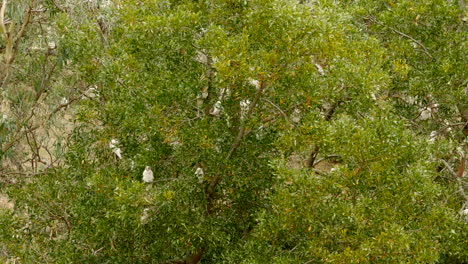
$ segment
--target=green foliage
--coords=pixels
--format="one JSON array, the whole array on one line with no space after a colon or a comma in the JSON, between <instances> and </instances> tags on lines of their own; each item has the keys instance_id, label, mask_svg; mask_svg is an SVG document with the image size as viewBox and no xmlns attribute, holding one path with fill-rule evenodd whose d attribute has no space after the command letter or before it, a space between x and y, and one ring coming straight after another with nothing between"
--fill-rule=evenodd
<instances>
[{"instance_id":1,"label":"green foliage","mask_svg":"<svg viewBox=\"0 0 468 264\"><path fill-rule=\"evenodd\" d=\"M455 4L444 1L302 1L179 1L148 0L144 1L116 1L107 7L78 5L51 12L58 47L55 59L60 66L71 71L69 75L57 77L56 94L73 94L73 84L79 83L79 96L73 109L76 120L62 162L42 175L21 182L20 187L8 187L8 194L17 204L14 212L0 209L1 238L5 262L16 256L22 263L161 263L192 257L200 252L203 263L462 263L468 261L465 248L467 234L466 221L457 214L464 200L455 193L464 186L441 168L441 159L456 163L454 148L466 146L461 114L467 94L463 68L464 42L462 12ZM140 181L145 166L151 166L155 180L149 184ZM0 140L12 132L9 123L1 121ZM115 156L109 145L114 138L122 152L122 160ZM423 106L434 109L430 118L420 118ZM306 156L315 156L314 166L304 167ZM437 139L429 141L430 130L440 131ZM40 74L33 68L23 67L28 74ZM195 175L197 168L203 168L204 175ZM321 163L333 168L317 169ZM32 101L17 97L18 103Z\"/></svg>"}]
</instances>

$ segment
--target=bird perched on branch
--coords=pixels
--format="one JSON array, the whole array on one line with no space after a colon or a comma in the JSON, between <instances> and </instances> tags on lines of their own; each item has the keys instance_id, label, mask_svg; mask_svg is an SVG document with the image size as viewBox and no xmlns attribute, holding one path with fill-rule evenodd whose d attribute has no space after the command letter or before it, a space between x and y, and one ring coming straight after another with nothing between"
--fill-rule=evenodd
<instances>
[{"instance_id":1,"label":"bird perched on branch","mask_svg":"<svg viewBox=\"0 0 468 264\"><path fill-rule=\"evenodd\" d=\"M197 177L199 181L199 183L202 183L203 181L204 176L204 172L202 168L200 167L198 167L195 172L195 174Z\"/></svg>"},{"instance_id":2,"label":"bird perched on branch","mask_svg":"<svg viewBox=\"0 0 468 264\"><path fill-rule=\"evenodd\" d=\"M221 111L221 101L217 101L214 105L210 112L210 115L215 116L219 116Z\"/></svg>"},{"instance_id":3,"label":"bird perched on branch","mask_svg":"<svg viewBox=\"0 0 468 264\"><path fill-rule=\"evenodd\" d=\"M112 139L109 144L109 147L118 159L122 159L122 150L117 146L119 143L120 142L116 139Z\"/></svg>"},{"instance_id":4,"label":"bird perched on branch","mask_svg":"<svg viewBox=\"0 0 468 264\"><path fill-rule=\"evenodd\" d=\"M143 174L143 178L142 178L145 183L149 183L153 182L154 178L153 172L152 171L150 167L151 166L146 166L144 171Z\"/></svg>"}]
</instances>

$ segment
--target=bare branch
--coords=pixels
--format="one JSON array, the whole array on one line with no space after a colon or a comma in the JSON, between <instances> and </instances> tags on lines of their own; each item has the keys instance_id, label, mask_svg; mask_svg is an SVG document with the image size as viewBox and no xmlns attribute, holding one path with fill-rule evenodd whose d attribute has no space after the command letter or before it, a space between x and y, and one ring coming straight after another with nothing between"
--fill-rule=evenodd
<instances>
[{"instance_id":1,"label":"bare branch","mask_svg":"<svg viewBox=\"0 0 468 264\"><path fill-rule=\"evenodd\" d=\"M8 38L8 34L7 30L5 26L5 18L4 16L6 8L7 2L7 0L3 0L2 3L2 5L0 9L0 28L6 40Z\"/></svg>"},{"instance_id":2,"label":"bare branch","mask_svg":"<svg viewBox=\"0 0 468 264\"><path fill-rule=\"evenodd\" d=\"M288 117L282 109L278 106L269 100L265 98L261 99L269 103L270 104L280 112L289 123L290 123L290 121Z\"/></svg>"},{"instance_id":3,"label":"bare branch","mask_svg":"<svg viewBox=\"0 0 468 264\"><path fill-rule=\"evenodd\" d=\"M452 168L448 162L442 159L441 160L442 162L450 173L456 178L457 178L457 173L455 173L455 172Z\"/></svg>"}]
</instances>

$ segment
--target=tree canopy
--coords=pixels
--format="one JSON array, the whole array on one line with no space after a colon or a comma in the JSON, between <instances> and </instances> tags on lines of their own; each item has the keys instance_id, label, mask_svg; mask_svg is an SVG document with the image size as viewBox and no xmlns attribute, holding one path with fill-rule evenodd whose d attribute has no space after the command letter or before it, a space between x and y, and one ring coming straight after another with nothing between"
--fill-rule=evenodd
<instances>
[{"instance_id":1,"label":"tree canopy","mask_svg":"<svg viewBox=\"0 0 468 264\"><path fill-rule=\"evenodd\" d=\"M467 263L468 202L465 164L468 146L468 88L466 80L466 8L463 1L422 0L354 1L304 0L153 0L101 1L37 0L3 1L0 13L0 79L2 115L0 122L1 168L0 195L0 260L7 263L433 263Z\"/></svg>"}]
</instances>

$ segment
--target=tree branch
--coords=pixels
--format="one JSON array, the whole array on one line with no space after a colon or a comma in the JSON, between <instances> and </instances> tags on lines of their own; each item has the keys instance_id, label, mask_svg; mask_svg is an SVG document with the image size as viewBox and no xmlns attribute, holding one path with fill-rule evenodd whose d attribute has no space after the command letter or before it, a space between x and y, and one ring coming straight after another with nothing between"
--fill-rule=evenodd
<instances>
[{"instance_id":1,"label":"tree branch","mask_svg":"<svg viewBox=\"0 0 468 264\"><path fill-rule=\"evenodd\" d=\"M3 0L2 3L2 5L0 9L0 28L3 34L5 39L8 39L8 32L5 26L4 21L5 23L5 18L4 16L6 8L7 2L7 0Z\"/></svg>"},{"instance_id":2,"label":"tree branch","mask_svg":"<svg viewBox=\"0 0 468 264\"><path fill-rule=\"evenodd\" d=\"M427 48L419 41L412 37L392 27L386 25L378 21L374 18L373 17L369 17L367 18L375 23L390 29L391 30L395 33L399 34L401 36L405 37L409 39L418 45L422 48L424 53L430 57L432 60L433 58L433 57L429 52Z\"/></svg>"}]
</instances>

